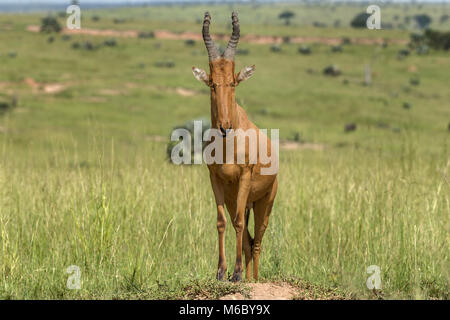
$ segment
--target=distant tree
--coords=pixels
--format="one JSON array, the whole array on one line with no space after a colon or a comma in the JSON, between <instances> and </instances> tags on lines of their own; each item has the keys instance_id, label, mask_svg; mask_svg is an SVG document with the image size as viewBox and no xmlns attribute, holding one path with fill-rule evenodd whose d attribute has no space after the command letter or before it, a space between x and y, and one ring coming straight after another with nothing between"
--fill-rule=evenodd
<instances>
[{"instance_id":1,"label":"distant tree","mask_svg":"<svg viewBox=\"0 0 450 320\"><path fill-rule=\"evenodd\" d=\"M415 15L414 18L417 23L421 29L424 29L428 27L428 26L432 21L431 17L425 14L421 14L419 15Z\"/></svg>"},{"instance_id":2,"label":"distant tree","mask_svg":"<svg viewBox=\"0 0 450 320\"><path fill-rule=\"evenodd\" d=\"M363 12L355 16L351 22L352 23L350 23L353 28L366 28L367 26L367 21L368 19L371 15L367 13Z\"/></svg>"},{"instance_id":3,"label":"distant tree","mask_svg":"<svg viewBox=\"0 0 450 320\"><path fill-rule=\"evenodd\" d=\"M41 19L41 26L40 31L43 32L49 33L52 32L60 32L61 30L62 29L60 24L56 18L52 16L48 16L46 17Z\"/></svg>"},{"instance_id":4,"label":"distant tree","mask_svg":"<svg viewBox=\"0 0 450 320\"><path fill-rule=\"evenodd\" d=\"M280 19L284 20L286 25L288 25L290 24L290 20L295 16L295 13L293 11L288 10L281 12L279 15L279 19Z\"/></svg>"},{"instance_id":5,"label":"distant tree","mask_svg":"<svg viewBox=\"0 0 450 320\"><path fill-rule=\"evenodd\" d=\"M77 0L72 0L71 3L73 5L78 5L79 7L79 1Z\"/></svg>"}]
</instances>

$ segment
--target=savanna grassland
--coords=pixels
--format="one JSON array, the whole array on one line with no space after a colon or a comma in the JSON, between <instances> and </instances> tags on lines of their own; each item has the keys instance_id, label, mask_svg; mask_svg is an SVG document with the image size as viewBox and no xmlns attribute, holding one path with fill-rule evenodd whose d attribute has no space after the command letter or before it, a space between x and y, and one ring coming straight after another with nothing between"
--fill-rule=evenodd
<instances>
[{"instance_id":1,"label":"savanna grassland","mask_svg":"<svg viewBox=\"0 0 450 320\"><path fill-rule=\"evenodd\" d=\"M116 45L103 45L110 37L34 33L26 31L27 25L39 25L44 14L0 15L0 101L9 105L0 115L0 299L79 299L192 298L199 294L213 299L226 293L245 291L245 284L216 283L217 249L216 212L206 166L175 166L166 159L166 147L172 128L191 119L209 117L209 90L192 76L191 66L207 69L208 61L203 43L151 38L114 38ZM299 44L283 43L275 53L269 44L239 43L239 48L249 52L237 56L237 69L256 64L256 74L237 88L237 101L260 128L279 128L281 140L296 140L298 148L280 151L279 191L263 242L260 269L261 278L271 281L283 280L310 290L307 298L354 298L449 299L450 127L449 52L432 50L422 56L413 51L401 59L398 54L406 45L388 42L393 39L408 40L414 26L397 27L396 14L402 22L405 16L424 12L433 17L432 28L449 30L449 21L439 24L439 16L450 11L448 5L406 7L381 4L381 9L395 29L371 30L349 28L349 20L365 7L351 6L202 6L107 9L83 12L82 28L152 31L161 30L202 32L200 21L206 8L212 15L211 33L228 33L231 9L239 10L242 34L387 39L388 46L346 44L336 53L327 43L310 43L311 55L298 54ZM375 295L366 288L367 266L380 266L382 290ZM67 266L80 266L82 283L81 290L67 290ZM229 273L234 265L235 235L230 223L225 234ZM297 14L288 26L277 15L288 7ZM321 71L331 63L337 65L343 74L332 78ZM373 83L364 86L364 70L370 64ZM347 124L356 124L355 131L344 132ZM314 20L329 24L323 27L312 27ZM85 49L88 41L94 48ZM342 21L334 28L334 20Z\"/></svg>"}]
</instances>

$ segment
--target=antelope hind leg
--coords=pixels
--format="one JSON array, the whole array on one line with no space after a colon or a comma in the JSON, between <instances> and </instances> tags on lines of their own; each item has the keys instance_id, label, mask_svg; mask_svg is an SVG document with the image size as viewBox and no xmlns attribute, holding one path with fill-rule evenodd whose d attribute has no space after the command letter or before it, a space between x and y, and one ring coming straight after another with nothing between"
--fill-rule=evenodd
<instances>
[{"instance_id":1,"label":"antelope hind leg","mask_svg":"<svg viewBox=\"0 0 450 320\"><path fill-rule=\"evenodd\" d=\"M251 272L252 268L251 266L253 258L252 255L253 238L251 236L248 229L248 223L250 212L250 208L248 207L246 208L245 217L245 223L243 239L243 246L245 258L246 270L246 278L249 282L251 279Z\"/></svg>"},{"instance_id":2,"label":"antelope hind leg","mask_svg":"<svg viewBox=\"0 0 450 320\"><path fill-rule=\"evenodd\" d=\"M254 280L258 280L259 257L260 255L262 239L266 229L268 225L270 215L277 190L277 180L275 180L271 190L266 196L259 200L255 202L254 209L255 231L255 235L254 242L252 250L253 262L253 276Z\"/></svg>"}]
</instances>

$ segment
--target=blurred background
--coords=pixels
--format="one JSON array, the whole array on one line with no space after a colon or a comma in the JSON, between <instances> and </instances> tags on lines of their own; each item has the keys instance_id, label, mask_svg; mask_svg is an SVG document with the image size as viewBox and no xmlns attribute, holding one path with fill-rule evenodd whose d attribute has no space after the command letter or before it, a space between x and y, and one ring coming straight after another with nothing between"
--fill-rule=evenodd
<instances>
[{"instance_id":1,"label":"blurred background","mask_svg":"<svg viewBox=\"0 0 450 320\"><path fill-rule=\"evenodd\" d=\"M288 281L297 287L308 283L308 297L337 298L449 298L449 257L450 75L450 3L446 1L118 1L97 0L63 1L0 1L0 298L167 298L196 297L201 291L209 298L241 290L239 286L213 283L217 256L216 214L206 166L175 166L166 159L171 149L170 134L174 127L192 128L193 119L205 119L205 130L210 117L209 89L192 77L191 66L208 70L208 57L200 34L205 10L212 15L211 34L223 51L231 31L231 11L238 10L241 30L235 69L256 64L256 74L237 88L236 99L259 128L280 129L280 188L264 241L260 272L264 279ZM383 291L375 295L365 287L366 268L374 263L382 268ZM83 287L78 292L65 289L65 267L78 264L83 270ZM81 30L68 30L66 8L73 3L81 7ZM380 30L369 30L366 25L368 5L379 5L381 21ZM234 231L230 224L227 230L227 257L230 265L234 258Z\"/></svg>"}]
</instances>

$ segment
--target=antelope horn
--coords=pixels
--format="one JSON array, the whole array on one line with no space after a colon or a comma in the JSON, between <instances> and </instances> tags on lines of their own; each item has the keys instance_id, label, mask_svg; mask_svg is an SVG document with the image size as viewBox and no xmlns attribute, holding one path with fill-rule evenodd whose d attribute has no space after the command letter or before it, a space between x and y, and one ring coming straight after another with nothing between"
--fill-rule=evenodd
<instances>
[{"instance_id":1,"label":"antelope horn","mask_svg":"<svg viewBox=\"0 0 450 320\"><path fill-rule=\"evenodd\" d=\"M240 35L240 29L238 17L237 12L233 11L232 16L232 21L233 31L230 39L226 49L225 50L224 54L224 58L235 61L234 60L235 52L239 39Z\"/></svg>"},{"instance_id":2,"label":"antelope horn","mask_svg":"<svg viewBox=\"0 0 450 320\"><path fill-rule=\"evenodd\" d=\"M209 13L210 12L205 12L205 15L203 25L202 33L205 45L207 49L209 58L209 61L213 61L219 58L220 54L217 48L212 40L209 32L209 28L211 17Z\"/></svg>"}]
</instances>

